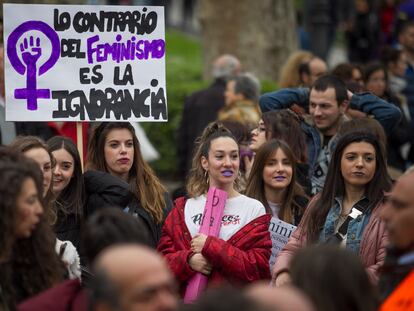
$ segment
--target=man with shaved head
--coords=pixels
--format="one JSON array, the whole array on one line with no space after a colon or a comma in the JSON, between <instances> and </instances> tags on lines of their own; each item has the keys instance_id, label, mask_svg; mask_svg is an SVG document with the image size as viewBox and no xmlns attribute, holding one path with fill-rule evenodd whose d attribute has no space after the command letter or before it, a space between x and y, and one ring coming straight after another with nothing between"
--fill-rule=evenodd
<instances>
[{"instance_id":1,"label":"man with shaved head","mask_svg":"<svg viewBox=\"0 0 414 311\"><path fill-rule=\"evenodd\" d=\"M175 281L166 264L161 256L150 248L133 244L125 244L108 248L101 253L95 262L94 269L97 277L91 288L91 302L92 310L97 311L172 311L176 309L178 296Z\"/></svg>"},{"instance_id":2,"label":"man with shaved head","mask_svg":"<svg viewBox=\"0 0 414 311\"><path fill-rule=\"evenodd\" d=\"M276 287L271 287L267 284L260 282L258 282L253 284L246 289L246 295L255 301L268 310L281 311L314 311L315 309L312 304L309 298L298 289L291 286L287 286L275 288Z\"/></svg>"},{"instance_id":3,"label":"man with shaved head","mask_svg":"<svg viewBox=\"0 0 414 311\"><path fill-rule=\"evenodd\" d=\"M382 212L381 217L385 222L389 231L390 244L384 264L382 268L382 273L379 285L382 299L385 299L405 278L414 268L414 193L413 189L414 181L414 170L412 169L399 178L389 196L385 207Z\"/></svg>"}]
</instances>

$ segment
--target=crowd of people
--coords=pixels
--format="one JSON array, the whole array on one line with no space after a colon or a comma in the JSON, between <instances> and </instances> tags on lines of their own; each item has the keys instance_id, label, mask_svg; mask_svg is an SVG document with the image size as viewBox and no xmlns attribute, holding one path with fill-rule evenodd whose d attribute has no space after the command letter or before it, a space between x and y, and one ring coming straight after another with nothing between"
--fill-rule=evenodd
<instances>
[{"instance_id":1,"label":"crowd of people","mask_svg":"<svg viewBox=\"0 0 414 311\"><path fill-rule=\"evenodd\" d=\"M371 63L343 63L330 70L324 60L310 52L300 51L293 53L282 68L278 90L261 95L260 81L252 74L242 71L242 63L233 55L222 55L213 64L214 81L211 86L187 97L178 133L178 171L186 186L170 194L145 160L133 125L128 122L105 122L85 125L85 154L79 153L70 123L14 124L18 137L11 137L5 123L1 123L3 144L0 148L0 311L71 310L115 311L150 310L159 311L190 310L354 310L375 311L390 300L414 272L414 91L414 22L408 22L399 29L398 39L401 48L385 47L380 51L378 61ZM276 224L294 229L282 246L274 234ZM219 225L217 233L206 234L202 228L212 226ZM184 303L189 295L194 296L191 304ZM4 84L0 83L0 95L4 95Z\"/></svg>"}]
</instances>

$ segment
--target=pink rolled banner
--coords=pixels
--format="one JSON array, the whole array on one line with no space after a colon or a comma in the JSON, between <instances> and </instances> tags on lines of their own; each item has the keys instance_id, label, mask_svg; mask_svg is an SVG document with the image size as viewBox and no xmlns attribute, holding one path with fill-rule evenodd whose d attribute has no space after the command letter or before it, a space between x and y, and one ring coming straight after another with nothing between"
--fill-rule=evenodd
<instances>
[{"instance_id":1,"label":"pink rolled banner","mask_svg":"<svg viewBox=\"0 0 414 311\"><path fill-rule=\"evenodd\" d=\"M227 198L227 192L213 187L209 189L207 194L207 198L203 216L199 231L199 233L204 234L210 236L218 237L220 232L221 226L221 222ZM207 287L208 277L198 272L191 278L187 286L186 291L184 298L184 303L190 303L194 302L205 288Z\"/></svg>"}]
</instances>

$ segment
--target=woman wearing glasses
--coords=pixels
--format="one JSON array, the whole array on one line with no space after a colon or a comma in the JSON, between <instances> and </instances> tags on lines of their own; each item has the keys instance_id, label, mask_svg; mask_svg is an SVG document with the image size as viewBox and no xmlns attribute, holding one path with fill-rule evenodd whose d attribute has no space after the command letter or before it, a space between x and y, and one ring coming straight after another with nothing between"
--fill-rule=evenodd
<instances>
[{"instance_id":1,"label":"woman wearing glasses","mask_svg":"<svg viewBox=\"0 0 414 311\"><path fill-rule=\"evenodd\" d=\"M286 142L295 156L295 160L297 165L297 178L298 182L304 189L306 193L310 193L310 179L309 166L307 163L308 155L307 151L306 138L300 117L294 112L288 109L277 111L270 111L263 114L257 128L253 129L251 133L251 140L249 147L255 154L265 142L271 139L278 139ZM247 174L246 172L247 177L254 163L247 158L244 158Z\"/></svg>"}]
</instances>

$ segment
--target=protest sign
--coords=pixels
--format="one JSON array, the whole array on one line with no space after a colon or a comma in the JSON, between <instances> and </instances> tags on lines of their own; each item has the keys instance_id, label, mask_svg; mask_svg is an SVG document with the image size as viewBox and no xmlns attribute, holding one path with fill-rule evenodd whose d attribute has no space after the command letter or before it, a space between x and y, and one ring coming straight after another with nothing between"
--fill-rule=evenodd
<instances>
[{"instance_id":1,"label":"protest sign","mask_svg":"<svg viewBox=\"0 0 414 311\"><path fill-rule=\"evenodd\" d=\"M272 242L272 251L269 263L270 268L272 268L275 262L277 255L283 248L287 243L289 238L296 229L296 226L292 225L281 220L275 217L272 217L269 227L270 235Z\"/></svg>"},{"instance_id":2,"label":"protest sign","mask_svg":"<svg viewBox=\"0 0 414 311\"><path fill-rule=\"evenodd\" d=\"M208 192L202 220L199 230L198 232L209 236L218 237L220 232L223 214L228 194L224 191L217 188L211 187ZM184 297L184 303L193 303L205 289L207 287L208 277L198 272L189 280Z\"/></svg>"},{"instance_id":3,"label":"protest sign","mask_svg":"<svg viewBox=\"0 0 414 311\"><path fill-rule=\"evenodd\" d=\"M6 120L13 121L167 121L167 108L165 70L165 31L163 7L139 6L95 6L4 4L3 9L4 15L6 106Z\"/></svg>"}]
</instances>

